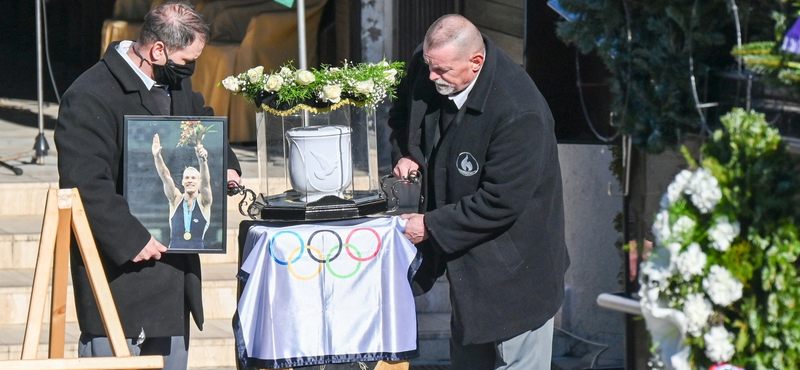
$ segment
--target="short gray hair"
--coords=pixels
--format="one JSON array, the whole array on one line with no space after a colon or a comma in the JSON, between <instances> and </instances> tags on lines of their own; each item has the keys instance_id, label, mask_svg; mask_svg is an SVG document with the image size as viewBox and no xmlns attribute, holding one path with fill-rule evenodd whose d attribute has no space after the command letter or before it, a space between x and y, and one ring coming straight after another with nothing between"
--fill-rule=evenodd
<instances>
[{"instance_id":1,"label":"short gray hair","mask_svg":"<svg viewBox=\"0 0 800 370\"><path fill-rule=\"evenodd\" d=\"M474 24L464 17L457 14L449 14L441 17L434 22L429 28L426 33L424 41L424 47L431 49L436 49L446 45L455 45L461 54L467 54L478 53L485 54L485 46L480 32Z\"/></svg>"}]
</instances>

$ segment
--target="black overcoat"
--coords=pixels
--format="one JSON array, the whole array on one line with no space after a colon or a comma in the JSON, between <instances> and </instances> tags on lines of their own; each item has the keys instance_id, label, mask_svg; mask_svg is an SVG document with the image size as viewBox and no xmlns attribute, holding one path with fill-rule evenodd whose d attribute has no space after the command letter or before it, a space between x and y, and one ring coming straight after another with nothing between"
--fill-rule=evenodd
<instances>
[{"instance_id":1,"label":"black overcoat","mask_svg":"<svg viewBox=\"0 0 800 370\"><path fill-rule=\"evenodd\" d=\"M453 310L452 337L463 344L476 344L508 339L526 331L538 328L555 315L564 298L564 274L570 262L565 243L562 185L553 117L545 100L525 71L484 36L486 48L485 63L467 100L444 136L430 163L426 164L424 138L439 117L434 103L438 98L420 47L408 65L407 74L398 89L398 96L390 112L389 124L392 129L393 160L407 155L422 166L424 195L427 187L434 186L435 209L425 213L425 224L430 238L418 245L426 259L415 283L423 291L429 288L446 267ZM435 170L435 184L424 181ZM424 198L419 211L428 209Z\"/></svg>"},{"instance_id":2,"label":"black overcoat","mask_svg":"<svg viewBox=\"0 0 800 370\"><path fill-rule=\"evenodd\" d=\"M188 333L188 311L201 330L204 318L201 297L201 272L198 254L163 254L161 259L135 263L131 261L149 241L150 233L130 212L123 195L123 154L124 150L123 115L160 115L158 105L141 79L115 49L119 42L110 45L100 61L81 75L63 95L54 139L58 154L58 165L61 189L78 187L126 337L136 338L143 329L147 337L179 336ZM104 337L105 332L80 253L74 241L71 250L71 268L78 320L81 332ZM184 79L180 87L171 89L173 115L213 115L213 109L205 106L202 96L192 90L191 79ZM229 147L228 167L240 171L238 162Z\"/></svg>"}]
</instances>

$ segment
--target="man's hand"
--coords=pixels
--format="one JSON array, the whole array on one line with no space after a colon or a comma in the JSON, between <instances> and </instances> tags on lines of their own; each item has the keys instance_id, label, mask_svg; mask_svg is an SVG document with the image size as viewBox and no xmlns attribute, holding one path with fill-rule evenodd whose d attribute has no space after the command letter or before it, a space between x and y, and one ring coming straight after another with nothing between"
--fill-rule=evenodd
<instances>
[{"instance_id":1,"label":"man's hand","mask_svg":"<svg viewBox=\"0 0 800 370\"><path fill-rule=\"evenodd\" d=\"M399 160L396 166L394 167L393 172L394 177L398 179L406 179L410 171L415 170L419 170L419 164L414 161L409 157L403 157L399 159Z\"/></svg>"},{"instance_id":2,"label":"man's hand","mask_svg":"<svg viewBox=\"0 0 800 370\"><path fill-rule=\"evenodd\" d=\"M147 245L145 246L139 254L132 259L133 262L137 262L149 260L152 258L158 261L161 257L161 254L166 252L167 248L162 244L156 240L151 235L151 238Z\"/></svg>"},{"instance_id":3,"label":"man's hand","mask_svg":"<svg viewBox=\"0 0 800 370\"><path fill-rule=\"evenodd\" d=\"M196 154L197 158L200 163L207 161L207 158L208 154L206 148L205 150L201 143L195 147Z\"/></svg>"},{"instance_id":4,"label":"man's hand","mask_svg":"<svg viewBox=\"0 0 800 370\"><path fill-rule=\"evenodd\" d=\"M155 156L160 154L162 147L160 143L160 139L158 134L155 134L153 139L152 150L152 154Z\"/></svg>"},{"instance_id":5,"label":"man's hand","mask_svg":"<svg viewBox=\"0 0 800 370\"><path fill-rule=\"evenodd\" d=\"M424 214L404 214L400 215L400 218L408 221L405 228L404 234L413 244L417 244L427 239L428 237L425 226L424 221Z\"/></svg>"}]
</instances>

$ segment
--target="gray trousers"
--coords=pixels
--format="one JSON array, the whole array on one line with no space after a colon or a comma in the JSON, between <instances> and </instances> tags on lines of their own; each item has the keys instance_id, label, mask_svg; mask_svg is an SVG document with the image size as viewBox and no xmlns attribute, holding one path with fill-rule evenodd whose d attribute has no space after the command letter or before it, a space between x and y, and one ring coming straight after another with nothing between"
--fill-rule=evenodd
<instances>
[{"instance_id":1,"label":"gray trousers","mask_svg":"<svg viewBox=\"0 0 800 370\"><path fill-rule=\"evenodd\" d=\"M551 370L551 365L554 322L553 317L540 328L526 332L507 340L473 345L462 345L456 342L451 337L450 344L450 356L452 370Z\"/></svg>"},{"instance_id":2,"label":"gray trousers","mask_svg":"<svg viewBox=\"0 0 800 370\"><path fill-rule=\"evenodd\" d=\"M164 370L186 370L188 361L188 341L182 336L167 337L147 338L140 344L135 344L131 338L127 338L127 343L132 356L159 355L164 357ZM102 337L94 336L82 333L79 340L78 357L114 357L109 341L107 337Z\"/></svg>"}]
</instances>

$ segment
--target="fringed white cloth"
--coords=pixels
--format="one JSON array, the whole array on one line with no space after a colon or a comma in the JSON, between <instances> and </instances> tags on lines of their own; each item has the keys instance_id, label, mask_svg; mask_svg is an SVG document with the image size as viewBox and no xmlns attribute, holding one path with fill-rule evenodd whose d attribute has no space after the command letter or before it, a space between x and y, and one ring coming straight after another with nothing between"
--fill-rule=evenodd
<instances>
[{"instance_id":1,"label":"fringed white cloth","mask_svg":"<svg viewBox=\"0 0 800 370\"><path fill-rule=\"evenodd\" d=\"M244 365L262 368L279 368L362 361L401 361L417 356L417 326L414 301L410 282L421 261L416 249L404 236L405 222L397 217L384 217L287 226L260 222L249 229L246 239L239 276L245 283L234 321L234 328L239 359Z\"/></svg>"}]
</instances>

